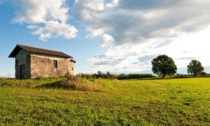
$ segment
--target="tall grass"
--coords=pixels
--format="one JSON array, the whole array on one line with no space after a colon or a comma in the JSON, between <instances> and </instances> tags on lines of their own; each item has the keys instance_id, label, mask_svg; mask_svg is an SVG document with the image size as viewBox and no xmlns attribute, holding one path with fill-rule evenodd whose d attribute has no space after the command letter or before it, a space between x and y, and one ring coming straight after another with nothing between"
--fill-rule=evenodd
<instances>
[{"instance_id":1,"label":"tall grass","mask_svg":"<svg viewBox=\"0 0 210 126\"><path fill-rule=\"evenodd\" d=\"M63 89L70 90L89 91L99 91L108 83L110 83L115 80L102 79L88 78L78 77L74 77L68 76L70 77L51 78L39 78L33 79L19 80L11 78L0 78L0 87L9 87L28 88L38 88L55 89Z\"/></svg>"},{"instance_id":2,"label":"tall grass","mask_svg":"<svg viewBox=\"0 0 210 126\"><path fill-rule=\"evenodd\" d=\"M62 78L52 79L54 78L44 79L39 79L23 80L21 81L13 79L1 79L0 92L0 125L81 125L160 125L210 125L210 78L195 78L173 79L127 80L121 80L123 81L98 79L94 80L76 80L75 82L80 82L100 84L101 86L98 91L86 91L67 88L59 87L57 82L72 83L73 79L70 82L66 81ZM45 84L55 84L48 87ZM27 83L33 86L26 87ZM40 87L44 85L45 87Z\"/></svg>"},{"instance_id":3,"label":"tall grass","mask_svg":"<svg viewBox=\"0 0 210 126\"><path fill-rule=\"evenodd\" d=\"M61 81L65 78L62 77L60 78L41 78L31 79L19 80L12 78L0 78L0 86L12 87L27 88L32 88L36 86L47 84L54 83L60 81Z\"/></svg>"},{"instance_id":4,"label":"tall grass","mask_svg":"<svg viewBox=\"0 0 210 126\"><path fill-rule=\"evenodd\" d=\"M65 80L59 82L59 85L63 85L66 89L67 88L75 90L86 91L99 91L103 85L104 83L102 81L98 81L98 80L93 82L87 79L81 78L71 77L73 78L68 78Z\"/></svg>"}]
</instances>

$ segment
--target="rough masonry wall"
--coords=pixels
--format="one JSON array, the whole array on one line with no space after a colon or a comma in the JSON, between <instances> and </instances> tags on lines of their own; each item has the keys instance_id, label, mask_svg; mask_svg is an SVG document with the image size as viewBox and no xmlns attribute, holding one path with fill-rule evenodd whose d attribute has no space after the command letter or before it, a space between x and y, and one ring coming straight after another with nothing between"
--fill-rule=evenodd
<instances>
[{"instance_id":1,"label":"rough masonry wall","mask_svg":"<svg viewBox=\"0 0 210 126\"><path fill-rule=\"evenodd\" d=\"M41 57L42 56L31 55L31 78L44 77L55 77L64 76L69 73L70 74L75 74L73 73L74 63L70 62L69 58L68 60L63 59L59 58L61 59L56 58L54 59L57 59L58 63L58 67L57 68L53 68L53 57L49 58L45 56Z\"/></svg>"}]
</instances>

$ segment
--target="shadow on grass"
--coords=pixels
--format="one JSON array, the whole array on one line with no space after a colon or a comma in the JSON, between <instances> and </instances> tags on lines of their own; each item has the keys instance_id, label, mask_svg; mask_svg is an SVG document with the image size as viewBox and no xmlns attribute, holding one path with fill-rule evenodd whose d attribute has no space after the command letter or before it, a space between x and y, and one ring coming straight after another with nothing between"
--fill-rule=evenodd
<instances>
[{"instance_id":1,"label":"shadow on grass","mask_svg":"<svg viewBox=\"0 0 210 126\"><path fill-rule=\"evenodd\" d=\"M57 81L52 83L48 83L37 86L34 88L38 88L53 89L63 89L70 90L85 91L94 91L92 92L100 91L100 88L103 87L99 84L91 82L85 82L77 80L78 81L72 80L65 80L61 81Z\"/></svg>"},{"instance_id":2,"label":"shadow on grass","mask_svg":"<svg viewBox=\"0 0 210 126\"><path fill-rule=\"evenodd\" d=\"M74 90L75 89L75 85L74 84L66 83L62 82L64 81L55 81L57 82L43 84L41 85L36 86L35 88L40 88L55 89L63 89Z\"/></svg>"}]
</instances>

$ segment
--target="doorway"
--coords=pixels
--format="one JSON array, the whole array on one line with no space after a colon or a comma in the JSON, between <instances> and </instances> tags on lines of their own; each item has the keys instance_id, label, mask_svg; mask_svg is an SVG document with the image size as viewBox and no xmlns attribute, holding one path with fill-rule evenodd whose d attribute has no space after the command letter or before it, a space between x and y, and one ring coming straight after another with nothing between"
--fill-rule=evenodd
<instances>
[{"instance_id":1,"label":"doorway","mask_svg":"<svg viewBox=\"0 0 210 126\"><path fill-rule=\"evenodd\" d=\"M24 65L20 65L20 79L23 79L24 75L23 74L23 69Z\"/></svg>"}]
</instances>

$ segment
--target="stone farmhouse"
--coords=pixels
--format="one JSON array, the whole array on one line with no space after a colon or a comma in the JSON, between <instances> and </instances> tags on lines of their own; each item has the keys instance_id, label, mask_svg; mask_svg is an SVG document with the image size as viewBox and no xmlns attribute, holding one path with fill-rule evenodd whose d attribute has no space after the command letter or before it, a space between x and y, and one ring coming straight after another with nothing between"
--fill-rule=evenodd
<instances>
[{"instance_id":1,"label":"stone farmhouse","mask_svg":"<svg viewBox=\"0 0 210 126\"><path fill-rule=\"evenodd\" d=\"M56 77L63 76L67 74L73 75L74 73L74 65L76 62L77 61L73 60L73 57L66 54L62 52L50 50L39 48L23 45L17 45L13 50L9 56L10 57L15 58L15 75L17 79L37 78L38 77Z\"/></svg>"}]
</instances>

